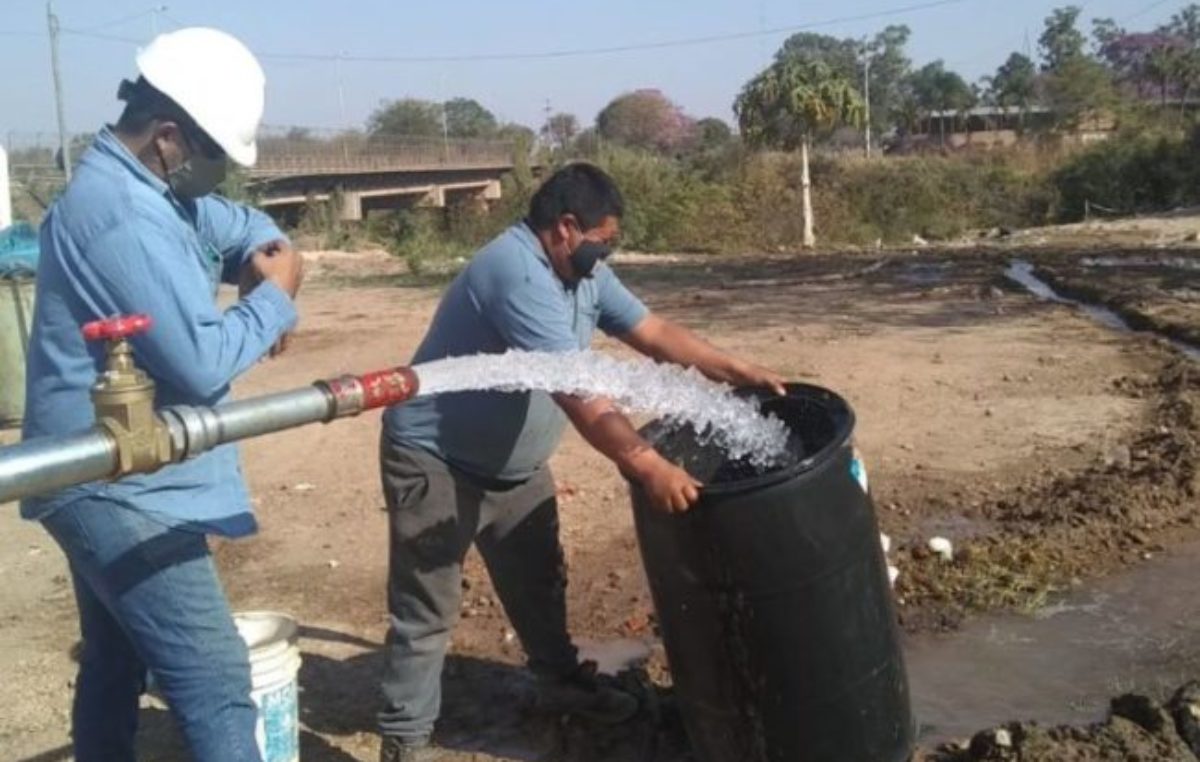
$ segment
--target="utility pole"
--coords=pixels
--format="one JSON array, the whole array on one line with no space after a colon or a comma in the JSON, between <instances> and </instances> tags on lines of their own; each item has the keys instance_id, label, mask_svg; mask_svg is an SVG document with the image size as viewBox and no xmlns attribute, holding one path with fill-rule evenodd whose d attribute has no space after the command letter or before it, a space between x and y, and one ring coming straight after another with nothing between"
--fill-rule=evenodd
<instances>
[{"instance_id":1,"label":"utility pole","mask_svg":"<svg viewBox=\"0 0 1200 762\"><path fill-rule=\"evenodd\" d=\"M337 81L338 98L340 113L340 139L342 146L343 159L348 165L349 159L349 142L345 132L349 127L349 125L346 115L343 80L342 61L344 53L340 50L335 59L335 73Z\"/></svg>"},{"instance_id":2,"label":"utility pole","mask_svg":"<svg viewBox=\"0 0 1200 762\"><path fill-rule=\"evenodd\" d=\"M335 71L337 82L338 99L339 105L341 126L343 129L349 127L348 121L346 115L343 80L343 73L342 66L343 52L340 50L335 58Z\"/></svg>"},{"instance_id":3,"label":"utility pole","mask_svg":"<svg viewBox=\"0 0 1200 762\"><path fill-rule=\"evenodd\" d=\"M444 162L448 164L450 159L448 131L448 122L446 108L445 77L444 71L439 78L439 86L441 105L441 118L443 137L443 144Z\"/></svg>"},{"instance_id":4,"label":"utility pole","mask_svg":"<svg viewBox=\"0 0 1200 762\"><path fill-rule=\"evenodd\" d=\"M72 176L72 165L69 144L65 126L62 85L60 72L58 50L59 21L53 11L52 0L47 0L47 19L49 31L51 54L52 73L55 95L61 159L66 180L69 184Z\"/></svg>"},{"instance_id":5,"label":"utility pole","mask_svg":"<svg viewBox=\"0 0 1200 762\"><path fill-rule=\"evenodd\" d=\"M864 43L863 50L863 57L864 67L863 81L865 116L864 123L865 154L868 159L871 157L872 147L871 109L870 94L870 76L871 60L869 48Z\"/></svg>"}]
</instances>

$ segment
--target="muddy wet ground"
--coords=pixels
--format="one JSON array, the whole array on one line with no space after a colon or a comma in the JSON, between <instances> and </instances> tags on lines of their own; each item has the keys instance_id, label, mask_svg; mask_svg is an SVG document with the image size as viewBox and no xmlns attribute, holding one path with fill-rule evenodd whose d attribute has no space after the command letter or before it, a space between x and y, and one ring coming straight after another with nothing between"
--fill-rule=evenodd
<instances>
[{"instance_id":1,"label":"muddy wet ground","mask_svg":"<svg viewBox=\"0 0 1200 762\"><path fill-rule=\"evenodd\" d=\"M848 398L858 414L857 441L866 458L882 528L893 538L902 624L936 664L939 633L973 627L994 611L1029 612L1087 597L1097 586L1200 542L1197 514L1200 370L1162 342L1105 328L1075 309L1037 300L1002 278L1012 251L753 258L625 257L617 269L652 308L789 377L829 386ZM385 524L375 465L377 415L251 441L242 450L263 530L251 541L217 544L217 556L236 608L286 610L302 622L302 758L309 762L374 759L377 747L372 731L379 644L384 634ZM455 631L440 738L458 760L686 760L672 707L659 690L649 690L653 712L614 733L530 713L519 651L477 557L469 557L462 621ZM67 717L73 672L69 651L77 636L71 597L59 552L37 527L21 524L9 506L0 517L0 569L9 583L0 593L1 747L4 758L45 761L69 758ZM301 301L303 324L289 355L260 366L237 386L241 397L296 386L336 372L365 370L408 360L433 311L441 284L416 282L383 255L314 254L314 276ZM559 484L573 632L605 651L649 649L648 675L661 687L669 681L661 651L654 645L653 616L639 564L625 487L610 465L570 434L552 464ZM1200 322L1181 308L1198 271L1156 269L1138 285L1138 306L1194 330ZM1042 253L1035 263L1115 295L1130 284L1128 270L1093 268ZM145 713L145 759L175 759L178 749L165 712L150 703ZM1005 717L988 708L954 718L951 735L1044 711L1053 722L1075 719L1015 701ZM1080 706L1078 722L1098 718L1112 690L1101 683L1061 700ZM948 536L959 552L945 564L923 549L933 535ZM1168 611L1177 589L1151 583L1146 590ZM1180 645L1168 667L1187 671L1187 648ZM975 679L966 656L957 659L963 684ZM914 668L914 694L924 688ZM625 351L609 340L600 349Z\"/></svg>"},{"instance_id":2,"label":"muddy wet ground","mask_svg":"<svg viewBox=\"0 0 1200 762\"><path fill-rule=\"evenodd\" d=\"M1039 273L1062 294L1109 307L1136 329L1155 332L1200 347L1200 268L1195 257L1184 256L1172 251L1143 252L1119 250L1108 250L1067 257L1044 255L1036 258Z\"/></svg>"}]
</instances>

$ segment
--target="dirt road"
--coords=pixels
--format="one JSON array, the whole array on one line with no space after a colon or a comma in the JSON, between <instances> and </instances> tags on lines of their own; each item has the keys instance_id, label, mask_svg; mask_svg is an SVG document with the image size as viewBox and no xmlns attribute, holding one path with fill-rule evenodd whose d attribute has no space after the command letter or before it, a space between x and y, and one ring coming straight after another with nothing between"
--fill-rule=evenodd
<instances>
[{"instance_id":1,"label":"dirt road","mask_svg":"<svg viewBox=\"0 0 1200 762\"><path fill-rule=\"evenodd\" d=\"M1160 343L1103 328L1070 308L1043 303L1002 284L1002 257L959 253L952 255L647 261L634 257L616 265L626 282L656 310L785 375L831 387L848 398L858 414L858 443L865 456L883 529L895 539L902 617L908 630L951 627L980 608L1036 606L1055 591L1195 536L1196 420L1185 412L1198 395L1197 379ZM287 611L303 623L302 716L305 762L375 759L373 728L378 645L384 634L385 519L376 473L377 414L252 441L242 449L263 532L248 541L215 545L235 607ZM462 759L662 760L681 758L668 723L644 723L607 736L525 712L521 656L476 555L469 558L463 620L455 632L440 739ZM60 553L38 528L20 523L10 505L0 515L0 657L5 678L0 689L0 747L4 758L45 762L67 758L68 711L74 667L68 654L78 635ZM289 354L259 366L236 386L239 397L295 386L341 371L359 371L407 361L433 312L440 286L415 284L385 256L324 254L312 257L316 274L301 300L303 323ZM653 618L637 555L625 487L612 467L571 433L554 459L571 580L570 623L579 638L653 643ZM145 711L145 759L171 759L178 749L164 711L151 705ZM937 565L920 550L932 535L947 536L966 551L954 565ZM1136 514L1102 510L1115 503L1139 505ZM649 673L665 680L657 650ZM601 351L624 351L606 340Z\"/></svg>"}]
</instances>

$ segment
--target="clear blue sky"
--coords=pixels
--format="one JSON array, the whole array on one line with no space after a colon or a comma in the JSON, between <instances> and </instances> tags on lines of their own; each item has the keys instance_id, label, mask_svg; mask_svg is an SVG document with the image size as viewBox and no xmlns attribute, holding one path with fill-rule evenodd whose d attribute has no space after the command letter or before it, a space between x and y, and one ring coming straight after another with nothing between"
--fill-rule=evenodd
<instances>
[{"instance_id":1,"label":"clear blue sky","mask_svg":"<svg viewBox=\"0 0 1200 762\"><path fill-rule=\"evenodd\" d=\"M641 87L659 87L693 115L731 118L731 102L742 84L766 64L787 33L683 47L539 60L409 63L290 61L266 56L293 53L383 57L455 56L489 53L531 53L646 43L811 24L921 4L923 0L609 0L599 3L540 0L445 0L419 3L408 0L166 0L166 14L148 13L165 0L56 0L55 7L64 28L146 41L156 21L162 31L180 24L214 26L234 33L261 55L268 78L266 123L321 126L360 125L382 99L410 96L433 99L462 95L477 99L503 119L539 126L546 106L576 114L585 125L615 94ZM906 23L914 30L909 52L918 65L939 57L972 80L994 70L1010 51L1033 47L1047 12L1066 2L1050 0L962 0L953 4L884 17L822 26L812 31L854 37L871 34L889 23ZM55 126L44 0L4 0L0 32L0 133L50 131ZM63 34L61 52L69 129L89 131L116 115L115 88L122 77L134 75L134 43ZM1151 28L1186 3L1182 0L1083 0L1085 18L1109 16L1127 20L1130 28Z\"/></svg>"}]
</instances>

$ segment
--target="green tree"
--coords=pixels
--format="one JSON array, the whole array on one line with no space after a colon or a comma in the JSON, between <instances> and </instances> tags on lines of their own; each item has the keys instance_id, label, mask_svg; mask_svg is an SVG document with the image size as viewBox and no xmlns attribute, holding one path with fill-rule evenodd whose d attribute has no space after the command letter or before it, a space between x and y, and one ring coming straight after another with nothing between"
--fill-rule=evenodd
<instances>
[{"instance_id":1,"label":"green tree","mask_svg":"<svg viewBox=\"0 0 1200 762\"><path fill-rule=\"evenodd\" d=\"M1172 24L1163 25L1154 33L1129 33L1111 19L1097 19L1092 22L1097 58L1106 65L1113 79L1138 98L1144 99L1151 94L1160 98L1164 106L1171 94L1181 94L1190 88L1196 57L1193 44L1189 43L1186 36L1186 21L1178 29Z\"/></svg>"},{"instance_id":2,"label":"green tree","mask_svg":"<svg viewBox=\"0 0 1200 762\"><path fill-rule=\"evenodd\" d=\"M1039 39L1042 60L1043 79L1047 103L1054 112L1056 121L1060 126L1077 127L1087 115L1099 113L1115 105L1116 93L1110 72L1105 66L1085 52L1085 38L1076 25L1082 10L1077 6L1065 6L1054 10L1045 20L1045 27ZM1119 32L1114 25L1100 22L1100 37L1105 39Z\"/></svg>"},{"instance_id":3,"label":"green tree","mask_svg":"<svg viewBox=\"0 0 1200 762\"><path fill-rule=\"evenodd\" d=\"M861 88L866 72L869 85L871 123L874 130L883 132L895 123L895 113L904 95L904 83L911 71L911 63L905 49L911 35L909 27L902 25L890 25L866 42L805 32L793 35L786 40L776 54L775 61L792 60L824 63L836 75Z\"/></svg>"},{"instance_id":4,"label":"green tree","mask_svg":"<svg viewBox=\"0 0 1200 762\"><path fill-rule=\"evenodd\" d=\"M1082 10L1079 6L1072 5L1054 9L1049 17L1045 18L1045 27L1039 39L1039 45L1042 55L1042 70L1048 72L1054 72L1059 70L1070 61L1084 57L1085 38L1076 25Z\"/></svg>"},{"instance_id":5,"label":"green tree","mask_svg":"<svg viewBox=\"0 0 1200 762\"><path fill-rule=\"evenodd\" d=\"M1119 26L1113 18L1097 18L1092 21L1093 28L1092 33L1096 54L1103 59L1109 59L1112 50L1127 33L1125 29Z\"/></svg>"},{"instance_id":6,"label":"green tree","mask_svg":"<svg viewBox=\"0 0 1200 762\"><path fill-rule=\"evenodd\" d=\"M696 151L702 151L722 148L733 139L733 133L731 127L723 120L713 117L699 119L695 124L694 138Z\"/></svg>"},{"instance_id":7,"label":"green tree","mask_svg":"<svg viewBox=\"0 0 1200 762\"><path fill-rule=\"evenodd\" d=\"M901 90L901 94L892 109L890 117L891 122L901 134L911 134L917 132L920 128L924 119L924 113L911 87L911 83L907 79Z\"/></svg>"},{"instance_id":8,"label":"green tree","mask_svg":"<svg viewBox=\"0 0 1200 762\"><path fill-rule=\"evenodd\" d=\"M1089 116L1109 110L1117 104L1117 95L1109 70L1092 58L1080 56L1066 61L1056 70L1045 77L1045 93L1048 106L1053 110L1056 122L1063 127L1076 128Z\"/></svg>"},{"instance_id":9,"label":"green tree","mask_svg":"<svg viewBox=\"0 0 1200 762\"><path fill-rule=\"evenodd\" d=\"M429 101L412 98L405 98L399 100L382 102L369 118L367 124L367 131L372 138L378 138L382 136L415 136L430 137L442 135L442 113L439 105Z\"/></svg>"},{"instance_id":10,"label":"green tree","mask_svg":"<svg viewBox=\"0 0 1200 762\"><path fill-rule=\"evenodd\" d=\"M856 81L859 71L860 43L851 39L839 39L831 36L806 32L802 32L793 35L783 42L775 57L776 62L791 60L810 63L819 62L828 66L833 74L849 81Z\"/></svg>"},{"instance_id":11,"label":"green tree","mask_svg":"<svg viewBox=\"0 0 1200 762\"><path fill-rule=\"evenodd\" d=\"M622 145L665 153L676 151L690 141L693 124L680 108L657 89L641 89L619 96L611 101L597 116L596 126L601 137Z\"/></svg>"},{"instance_id":12,"label":"green tree","mask_svg":"<svg viewBox=\"0 0 1200 762\"><path fill-rule=\"evenodd\" d=\"M945 146L945 123L947 114L959 114L973 107L976 102L976 95L968 83L957 73L946 69L943 61L937 60L926 65L912 74L909 79L909 86L916 104L928 119L936 112L942 116L939 120L941 144Z\"/></svg>"},{"instance_id":13,"label":"green tree","mask_svg":"<svg viewBox=\"0 0 1200 762\"><path fill-rule=\"evenodd\" d=\"M508 142L512 147L512 151L516 168L524 168L525 172L529 170L529 164L537 137L535 131L524 125L516 123L505 123L499 126L492 137L497 140Z\"/></svg>"},{"instance_id":14,"label":"green tree","mask_svg":"<svg viewBox=\"0 0 1200 762\"><path fill-rule=\"evenodd\" d=\"M558 112L548 117L541 130L541 136L552 149L565 150L580 132L580 126L578 120L573 114Z\"/></svg>"},{"instance_id":15,"label":"green tree","mask_svg":"<svg viewBox=\"0 0 1200 762\"><path fill-rule=\"evenodd\" d=\"M509 122L502 124L496 129L492 137L501 140L511 142L518 146L522 146L526 149L531 148L536 138L536 133L530 128L522 124Z\"/></svg>"},{"instance_id":16,"label":"green tree","mask_svg":"<svg viewBox=\"0 0 1200 762\"><path fill-rule=\"evenodd\" d=\"M904 84L912 69L912 63L905 50L912 32L906 25L889 25L867 45L869 60L870 109L872 128L881 133L897 123L896 114L904 98Z\"/></svg>"},{"instance_id":17,"label":"green tree","mask_svg":"<svg viewBox=\"0 0 1200 762\"><path fill-rule=\"evenodd\" d=\"M446 132L450 137L463 138L484 138L493 136L498 128L498 124L494 115L474 99L459 97L444 102Z\"/></svg>"},{"instance_id":18,"label":"green tree","mask_svg":"<svg viewBox=\"0 0 1200 762\"><path fill-rule=\"evenodd\" d=\"M1200 44L1200 5L1194 3L1186 6L1172 16L1169 22L1160 29L1181 38L1194 47Z\"/></svg>"},{"instance_id":19,"label":"green tree","mask_svg":"<svg viewBox=\"0 0 1200 762\"><path fill-rule=\"evenodd\" d=\"M1034 102L1037 92L1037 71L1034 62L1025 55L1014 52L989 80L989 93L992 101L998 106L1008 109L1015 108L1019 110L1022 126L1026 114Z\"/></svg>"},{"instance_id":20,"label":"green tree","mask_svg":"<svg viewBox=\"0 0 1200 762\"><path fill-rule=\"evenodd\" d=\"M589 127L581 130L570 144L571 153L577 156L594 159L600 155L604 146L604 142L596 127Z\"/></svg>"},{"instance_id":21,"label":"green tree","mask_svg":"<svg viewBox=\"0 0 1200 762\"><path fill-rule=\"evenodd\" d=\"M803 245L808 248L815 246L809 166L809 149L814 136L826 134L841 125L858 126L865 116L862 98L849 80L836 73L823 62L785 58L777 61L746 84L735 102L734 107L742 134L751 145L801 151L803 220Z\"/></svg>"},{"instance_id":22,"label":"green tree","mask_svg":"<svg viewBox=\"0 0 1200 762\"><path fill-rule=\"evenodd\" d=\"M1176 13L1159 31L1168 34L1178 41L1171 64L1171 72L1179 91L1181 110L1185 109L1190 94L1195 90L1200 88L1200 5L1192 3L1186 6Z\"/></svg>"}]
</instances>

